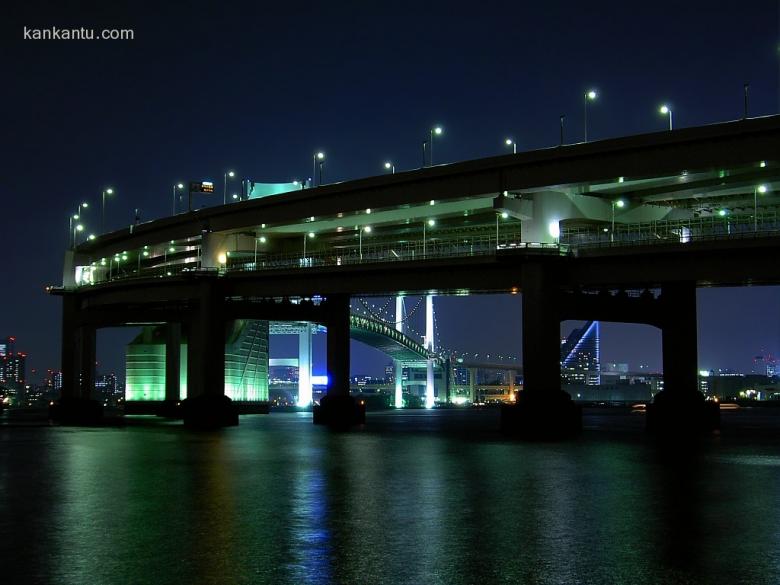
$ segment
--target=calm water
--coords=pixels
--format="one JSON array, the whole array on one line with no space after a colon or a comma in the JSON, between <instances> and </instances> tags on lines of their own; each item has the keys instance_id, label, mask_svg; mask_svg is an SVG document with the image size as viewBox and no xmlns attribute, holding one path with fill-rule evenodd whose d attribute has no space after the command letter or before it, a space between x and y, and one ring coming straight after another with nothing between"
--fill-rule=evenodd
<instances>
[{"instance_id":1,"label":"calm water","mask_svg":"<svg viewBox=\"0 0 780 585\"><path fill-rule=\"evenodd\" d=\"M670 458L643 435L641 417L589 416L582 439L561 444L528 444L504 439L490 430L495 412L480 413L426 412L372 414L365 430L341 434L311 425L309 415L279 414L242 417L241 426L210 434L189 433L176 424L157 423L115 428L0 427L0 577L5 583L100 584L178 583L381 584L561 583L629 584L724 583L777 584L780 580L780 442L771 421L743 419L743 427L756 426L756 433L723 433L678 458Z\"/></svg>"}]
</instances>

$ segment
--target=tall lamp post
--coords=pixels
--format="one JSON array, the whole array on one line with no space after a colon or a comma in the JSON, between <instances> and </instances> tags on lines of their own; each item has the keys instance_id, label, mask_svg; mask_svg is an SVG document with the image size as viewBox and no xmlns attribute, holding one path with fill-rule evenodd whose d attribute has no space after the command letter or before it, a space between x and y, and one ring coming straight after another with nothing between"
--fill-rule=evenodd
<instances>
[{"instance_id":1,"label":"tall lamp post","mask_svg":"<svg viewBox=\"0 0 780 585\"><path fill-rule=\"evenodd\" d=\"M610 242L614 242L615 222L615 208L623 208L625 205L625 201L621 199L616 200L612 201L611 212L612 210L611 217L611 225L610 238Z\"/></svg>"},{"instance_id":2,"label":"tall lamp post","mask_svg":"<svg viewBox=\"0 0 780 585\"><path fill-rule=\"evenodd\" d=\"M384 163L384 168L391 171L391 174L395 174L395 168L393 163L389 161Z\"/></svg>"},{"instance_id":3,"label":"tall lamp post","mask_svg":"<svg viewBox=\"0 0 780 585\"><path fill-rule=\"evenodd\" d=\"M584 93L584 141L588 143L588 101L594 101L597 97L597 92L594 90L590 90Z\"/></svg>"},{"instance_id":4,"label":"tall lamp post","mask_svg":"<svg viewBox=\"0 0 780 585\"><path fill-rule=\"evenodd\" d=\"M177 210L176 199L176 195L177 189L179 190L183 190L184 186L182 183L178 183L173 185L172 211L173 215L175 215Z\"/></svg>"},{"instance_id":5,"label":"tall lamp post","mask_svg":"<svg viewBox=\"0 0 780 585\"><path fill-rule=\"evenodd\" d=\"M324 163L325 155L323 151L319 151L313 154L313 167L312 182L318 177L317 186L321 186L322 182L322 167Z\"/></svg>"},{"instance_id":6,"label":"tall lamp post","mask_svg":"<svg viewBox=\"0 0 780 585\"><path fill-rule=\"evenodd\" d=\"M423 163L423 167L427 166L426 165L426 146L428 151L428 166L433 166L433 140L434 136L440 136L443 132L443 128L439 126L436 126L430 129L429 138L423 141L422 146Z\"/></svg>"},{"instance_id":7,"label":"tall lamp post","mask_svg":"<svg viewBox=\"0 0 780 585\"><path fill-rule=\"evenodd\" d=\"M664 115L668 115L668 127L669 131L672 131L673 127L672 109L668 105L664 104L659 108L659 112Z\"/></svg>"},{"instance_id":8,"label":"tall lamp post","mask_svg":"<svg viewBox=\"0 0 780 585\"><path fill-rule=\"evenodd\" d=\"M559 117L560 127L560 140L559 145L563 147L564 141L564 126L565 114L561 114Z\"/></svg>"},{"instance_id":9,"label":"tall lamp post","mask_svg":"<svg viewBox=\"0 0 780 585\"><path fill-rule=\"evenodd\" d=\"M79 220L80 216L76 214L72 214L74 215L69 216L69 233L70 247L74 249L75 245L76 228L74 225L73 220Z\"/></svg>"},{"instance_id":10,"label":"tall lamp post","mask_svg":"<svg viewBox=\"0 0 780 585\"><path fill-rule=\"evenodd\" d=\"M373 227L369 226L358 227L359 237L359 258L362 262L363 257L362 252L362 234L365 230L365 233L371 233Z\"/></svg>"},{"instance_id":11,"label":"tall lamp post","mask_svg":"<svg viewBox=\"0 0 780 585\"><path fill-rule=\"evenodd\" d=\"M102 198L101 221L101 233L105 233L105 209L106 195L113 195L113 188L106 188L108 189L103 189L102 194Z\"/></svg>"},{"instance_id":12,"label":"tall lamp post","mask_svg":"<svg viewBox=\"0 0 780 585\"><path fill-rule=\"evenodd\" d=\"M518 153L517 152L517 147L516 143L513 139L509 138L505 138L505 145L508 147L512 147L513 153L514 154Z\"/></svg>"},{"instance_id":13,"label":"tall lamp post","mask_svg":"<svg viewBox=\"0 0 780 585\"><path fill-rule=\"evenodd\" d=\"M226 196L227 190L227 185L228 177L232 178L235 176L235 172L231 170L228 171L224 173L223 194L223 205L226 204L227 200Z\"/></svg>"},{"instance_id":14,"label":"tall lamp post","mask_svg":"<svg viewBox=\"0 0 780 585\"><path fill-rule=\"evenodd\" d=\"M754 232L757 232L757 194L766 194L768 190L767 186L762 184L754 188Z\"/></svg>"},{"instance_id":15,"label":"tall lamp post","mask_svg":"<svg viewBox=\"0 0 780 585\"><path fill-rule=\"evenodd\" d=\"M426 255L426 226L434 227L436 223L434 219L428 219L427 221L423 222L423 256L425 259Z\"/></svg>"},{"instance_id":16,"label":"tall lamp post","mask_svg":"<svg viewBox=\"0 0 780 585\"><path fill-rule=\"evenodd\" d=\"M315 238L315 233L313 232L308 232L308 233L304 235L303 244L303 264L305 267L306 263L306 247L307 239L311 238L311 239Z\"/></svg>"}]
</instances>

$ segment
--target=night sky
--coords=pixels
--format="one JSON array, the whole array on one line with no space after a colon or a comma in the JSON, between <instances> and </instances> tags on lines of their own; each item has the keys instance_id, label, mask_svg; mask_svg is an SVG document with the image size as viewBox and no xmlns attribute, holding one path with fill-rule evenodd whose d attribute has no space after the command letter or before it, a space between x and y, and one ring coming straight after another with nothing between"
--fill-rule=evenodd
<instances>
[{"instance_id":1,"label":"night sky","mask_svg":"<svg viewBox=\"0 0 780 585\"><path fill-rule=\"evenodd\" d=\"M3 134L1 227L5 277L0 292L0 337L14 334L36 368L59 367L60 301L43 293L46 284L59 284L69 216L83 199L92 205L83 217L89 231L98 231L100 192L109 185L117 191L107 207L107 225L114 228L131 223L138 207L143 220L169 215L173 182L211 178L219 187L224 170L261 182L280 182L308 176L314 149L326 151L325 182L380 174L384 160L392 159L398 170L419 167L419 144L433 123L442 124L446 133L435 145L435 163L450 162L503 153L506 136L515 138L521 151L558 144L558 115L567 114L566 141L582 140L582 94L592 86L600 92L588 115L590 140L665 129L666 119L656 111L663 101L672 105L677 128L740 118L744 82L750 82L750 115L778 113L778 2L770 1L660 3L656 2L373 2L132 2L12 1L3 5L2 46L4 79L0 112ZM700 367L750 370L752 357L762 349L780 354L780 289L700 290ZM520 297L441 298L437 309L442 340L448 346L473 352L520 353ZM650 327L606 325L602 329L602 359L660 368L660 334ZM133 41L23 41L23 27L132 28ZM101 333L100 370L120 369L127 334ZM388 359L356 346L352 372L378 373ZM277 355L289 353L281 340L273 345Z\"/></svg>"}]
</instances>

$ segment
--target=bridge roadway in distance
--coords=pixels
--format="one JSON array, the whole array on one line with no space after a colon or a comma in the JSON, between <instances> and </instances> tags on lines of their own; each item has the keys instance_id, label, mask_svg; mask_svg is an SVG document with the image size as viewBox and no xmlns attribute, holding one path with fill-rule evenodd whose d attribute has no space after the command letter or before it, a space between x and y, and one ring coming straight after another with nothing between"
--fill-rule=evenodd
<instances>
[{"instance_id":1,"label":"bridge roadway in distance","mask_svg":"<svg viewBox=\"0 0 780 585\"><path fill-rule=\"evenodd\" d=\"M662 329L666 391L647 418L700 428L716 425L696 394L696 287L778 284L774 263L780 242L779 199L775 194L780 168L780 117L775 116L483 159L326 186L183 214L108 234L66 252L63 286L51 290L64 298L63 357L63 396L77 401L87 398L82 380L91 378L84 370L94 352L94 329L151 313L164 320L181 322L193 332L189 351L210 354L219 344L219 330L226 318L259 318L273 308L271 319L311 320L328 326L329 395L341 410L332 420L349 420L349 298L353 295L523 293L524 399L505 418L508 427L532 428L536 432L575 431L577 416L559 390L559 327L562 318L589 319L597 311L601 319L649 323ZM191 372L205 381L193 394L216 399L220 396L219 372ZM316 307L300 304L293 308L254 301L281 297L324 298ZM602 293L627 289L654 289L640 298Z\"/></svg>"}]
</instances>

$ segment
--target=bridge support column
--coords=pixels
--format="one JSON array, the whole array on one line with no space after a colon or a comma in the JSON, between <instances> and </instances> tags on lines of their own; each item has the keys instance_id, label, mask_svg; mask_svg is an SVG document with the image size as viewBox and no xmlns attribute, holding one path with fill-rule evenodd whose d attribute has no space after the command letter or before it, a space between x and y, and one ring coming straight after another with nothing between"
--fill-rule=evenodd
<instances>
[{"instance_id":1,"label":"bridge support column","mask_svg":"<svg viewBox=\"0 0 780 585\"><path fill-rule=\"evenodd\" d=\"M311 325L307 323L304 330L298 334L299 348L298 367L299 365L298 394L297 406L301 407L309 407L312 402L312 333Z\"/></svg>"},{"instance_id":2,"label":"bridge support column","mask_svg":"<svg viewBox=\"0 0 780 585\"><path fill-rule=\"evenodd\" d=\"M426 295L426 323L425 346L428 351L435 351L434 330L434 320L433 295ZM430 408L434 407L435 397L434 361L429 357L426 364L426 380L425 407Z\"/></svg>"},{"instance_id":3,"label":"bridge support column","mask_svg":"<svg viewBox=\"0 0 780 585\"><path fill-rule=\"evenodd\" d=\"M188 396L181 405L185 426L202 429L238 425L238 412L236 407L225 393L225 341L224 298L219 282L214 278L206 278L201 283L197 306L191 313L188 332L187 389Z\"/></svg>"},{"instance_id":4,"label":"bridge support column","mask_svg":"<svg viewBox=\"0 0 780 585\"><path fill-rule=\"evenodd\" d=\"M180 391L181 357L181 330L182 328L180 323L169 323L165 327L166 331L165 372L165 399L158 412L158 415L174 418L180 416Z\"/></svg>"},{"instance_id":5,"label":"bridge support column","mask_svg":"<svg viewBox=\"0 0 780 585\"><path fill-rule=\"evenodd\" d=\"M719 404L706 402L698 387L697 301L695 282L669 285L662 287L661 305L662 325L662 353L664 376L664 390L656 394L652 403L647 410L647 427L649 431L667 434L693 433L716 430L720 425Z\"/></svg>"},{"instance_id":6,"label":"bridge support column","mask_svg":"<svg viewBox=\"0 0 780 585\"><path fill-rule=\"evenodd\" d=\"M516 403L502 405L502 430L531 439L553 439L576 435L581 429L581 409L571 399L569 394L561 390L560 371L560 317L557 290L550 268L539 264L528 264L522 268L522 303L524 390L518 393Z\"/></svg>"},{"instance_id":7,"label":"bridge support column","mask_svg":"<svg viewBox=\"0 0 780 585\"><path fill-rule=\"evenodd\" d=\"M476 387L476 368L468 368L469 378L469 387L471 403L474 404L477 402Z\"/></svg>"},{"instance_id":8,"label":"bridge support column","mask_svg":"<svg viewBox=\"0 0 780 585\"><path fill-rule=\"evenodd\" d=\"M321 399L320 405L315 405L313 413L313 423L318 424L325 424L332 427L342 429L365 422L365 407L350 396L349 372L350 368L350 300L348 295L331 295L323 304L325 311L325 323L327 330L327 366L328 384L327 395Z\"/></svg>"},{"instance_id":9,"label":"bridge support column","mask_svg":"<svg viewBox=\"0 0 780 585\"><path fill-rule=\"evenodd\" d=\"M394 363L395 369L395 373L394 377L395 385L394 404L396 408L403 408L403 365L401 361L395 359Z\"/></svg>"},{"instance_id":10,"label":"bridge support column","mask_svg":"<svg viewBox=\"0 0 780 585\"><path fill-rule=\"evenodd\" d=\"M50 418L63 424L88 425L101 423L103 415L102 402L91 398L95 380L96 330L93 326L82 326L78 321L80 306L78 299L74 296L65 294L63 300L62 341L61 366L63 377L63 383L60 400L50 408Z\"/></svg>"}]
</instances>

